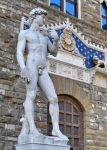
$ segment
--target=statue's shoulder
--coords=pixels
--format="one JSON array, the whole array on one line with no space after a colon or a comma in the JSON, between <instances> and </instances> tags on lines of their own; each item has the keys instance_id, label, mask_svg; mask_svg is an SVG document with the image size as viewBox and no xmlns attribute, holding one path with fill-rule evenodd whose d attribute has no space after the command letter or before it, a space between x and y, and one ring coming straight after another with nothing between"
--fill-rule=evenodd
<instances>
[{"instance_id":1,"label":"statue's shoulder","mask_svg":"<svg viewBox=\"0 0 107 150\"><path fill-rule=\"evenodd\" d=\"M18 39L21 40L25 38L26 38L26 36L28 32L28 30L21 30L19 34Z\"/></svg>"}]
</instances>

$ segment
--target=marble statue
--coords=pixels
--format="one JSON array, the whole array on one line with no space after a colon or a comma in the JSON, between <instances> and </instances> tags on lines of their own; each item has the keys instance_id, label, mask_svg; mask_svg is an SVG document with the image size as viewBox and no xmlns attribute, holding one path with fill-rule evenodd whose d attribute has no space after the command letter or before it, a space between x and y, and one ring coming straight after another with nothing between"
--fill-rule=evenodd
<instances>
[{"instance_id":1,"label":"marble statue","mask_svg":"<svg viewBox=\"0 0 107 150\"><path fill-rule=\"evenodd\" d=\"M23 78L26 82L26 97L25 101L23 105L24 106L25 116L23 120L22 118L23 125L21 133L21 135L25 134L29 134L33 136L42 136L42 135L38 130L36 127L34 120L34 102L36 95L37 89L37 85L39 85L40 89L44 92L46 96L49 101L49 110L52 122L53 127L52 131L52 135L64 140L68 140L68 138L64 135L62 133L59 128L59 113L58 98L55 91L53 83L51 79L48 74L47 65L47 56L49 52L52 56L56 56L58 51L58 36L55 30L46 31L41 28L44 25L45 17L47 13L44 9L40 8L34 8L29 14L29 18L26 22L30 25L29 29L25 30L22 29L23 25L22 21L21 28L18 39L17 50L17 60L20 67L21 73L21 78ZM24 55L26 49L28 53L27 58L25 61ZM54 39L53 40L53 45L49 40L48 36L49 36ZM21 20L25 21L24 18Z\"/></svg>"}]
</instances>

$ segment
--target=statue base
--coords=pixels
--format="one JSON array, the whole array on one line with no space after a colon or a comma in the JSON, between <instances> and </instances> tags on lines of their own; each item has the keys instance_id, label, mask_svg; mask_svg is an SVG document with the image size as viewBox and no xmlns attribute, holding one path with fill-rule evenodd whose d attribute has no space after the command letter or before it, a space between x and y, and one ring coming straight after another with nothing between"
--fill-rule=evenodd
<instances>
[{"instance_id":1,"label":"statue base","mask_svg":"<svg viewBox=\"0 0 107 150\"><path fill-rule=\"evenodd\" d=\"M40 143L42 144L38 143L26 143L28 144L16 145L16 150L56 150L54 149L59 150L70 150L70 146L64 146L58 145L44 144Z\"/></svg>"},{"instance_id":2,"label":"statue base","mask_svg":"<svg viewBox=\"0 0 107 150\"><path fill-rule=\"evenodd\" d=\"M33 135L31 138L31 136L28 138L26 142L25 143L22 139L22 143L20 138L20 140L16 146L16 150L56 150L54 149L58 150L56 149L61 150L70 150L70 146L68 145L67 144L68 140L64 140L57 137L50 136L46 136L42 135L44 136L36 136L34 139Z\"/></svg>"}]
</instances>

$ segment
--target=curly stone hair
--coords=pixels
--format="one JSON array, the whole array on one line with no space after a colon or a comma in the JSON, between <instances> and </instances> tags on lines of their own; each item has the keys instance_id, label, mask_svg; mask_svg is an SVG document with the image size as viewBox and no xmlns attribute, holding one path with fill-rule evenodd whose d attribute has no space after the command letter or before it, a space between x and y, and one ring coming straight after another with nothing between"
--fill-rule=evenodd
<instances>
[{"instance_id":1,"label":"curly stone hair","mask_svg":"<svg viewBox=\"0 0 107 150\"><path fill-rule=\"evenodd\" d=\"M47 11L39 7L37 8L35 8L30 11L29 15L30 17L38 15L43 15L41 14L46 15L47 15Z\"/></svg>"}]
</instances>

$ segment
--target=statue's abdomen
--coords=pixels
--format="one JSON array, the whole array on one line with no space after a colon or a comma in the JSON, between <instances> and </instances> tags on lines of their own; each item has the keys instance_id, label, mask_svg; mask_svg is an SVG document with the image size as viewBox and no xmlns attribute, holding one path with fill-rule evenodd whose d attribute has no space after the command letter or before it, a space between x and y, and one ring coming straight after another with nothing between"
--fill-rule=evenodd
<instances>
[{"instance_id":1,"label":"statue's abdomen","mask_svg":"<svg viewBox=\"0 0 107 150\"><path fill-rule=\"evenodd\" d=\"M45 46L44 47L40 45L38 45L35 47L34 48L32 44L32 48L30 48L30 51L29 49L27 60L27 64L32 63L37 66L39 65L46 66L46 62L47 50Z\"/></svg>"}]
</instances>

